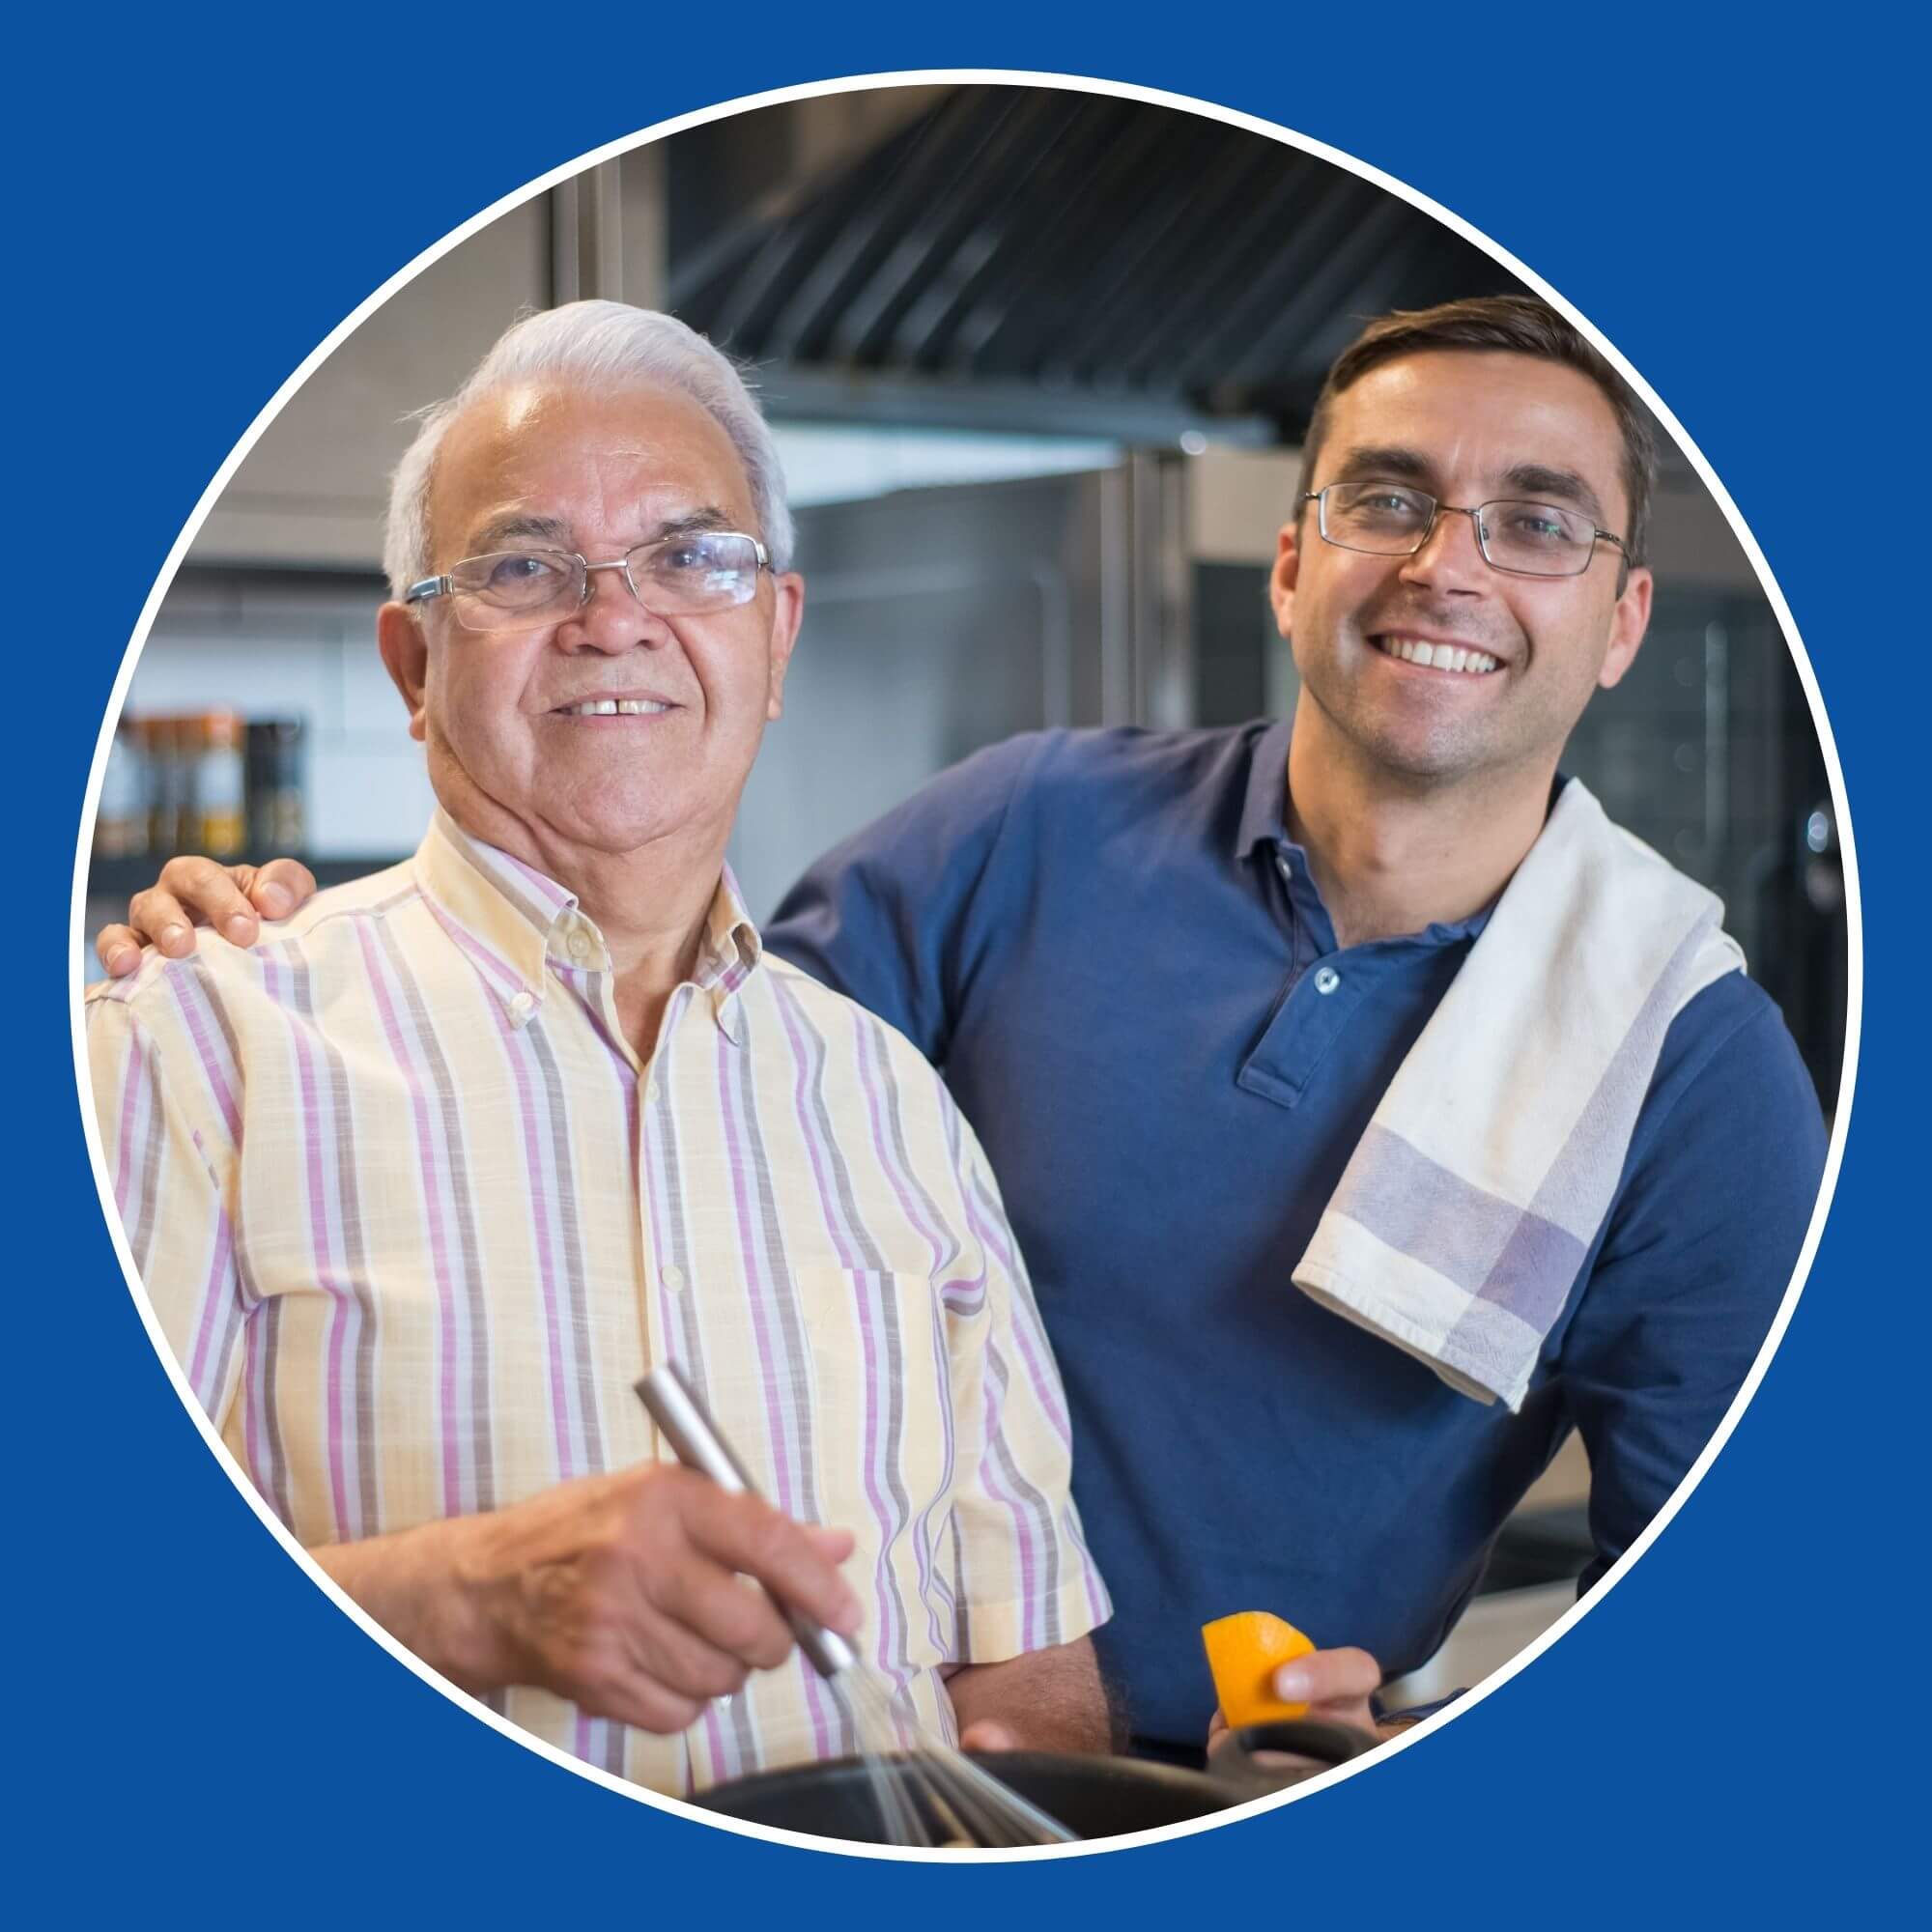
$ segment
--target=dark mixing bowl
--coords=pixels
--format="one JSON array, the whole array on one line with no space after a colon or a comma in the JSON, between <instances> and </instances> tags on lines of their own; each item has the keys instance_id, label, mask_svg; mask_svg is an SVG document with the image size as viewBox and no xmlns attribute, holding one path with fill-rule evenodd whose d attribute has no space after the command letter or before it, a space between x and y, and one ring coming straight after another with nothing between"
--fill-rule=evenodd
<instances>
[{"instance_id":1,"label":"dark mixing bowl","mask_svg":"<svg viewBox=\"0 0 1932 1932\"><path fill-rule=\"evenodd\" d=\"M1205 1817L1299 1780L1372 1747L1376 1740L1332 1724L1303 1722L1267 1726L1237 1734L1233 1750L1218 1752L1212 1776L1142 1759L1027 1751L973 1754L974 1760L1082 1839L1096 1839L1151 1830ZM867 1760L847 1757L757 1774L714 1787L695 1802L723 1815L784 1830L857 1842L882 1842L880 1813ZM923 1780L918 1766L894 1758L883 1765L909 1797L917 1797ZM1294 1752L1302 1762L1293 1768L1257 1762L1257 1752ZM943 1842L946 1833L928 1808L923 1812L934 1842Z\"/></svg>"},{"instance_id":2,"label":"dark mixing bowl","mask_svg":"<svg viewBox=\"0 0 1932 1932\"><path fill-rule=\"evenodd\" d=\"M1201 1773L1136 1760L1012 1751L975 1759L1083 1839L1141 1831L1206 1816L1237 1800ZM697 1802L722 1814L781 1829L861 1842L881 1841L880 1817L870 1773L864 1759L848 1757L753 1775L712 1789ZM909 1797L918 1797L923 1779L902 1761L893 1760L884 1769ZM926 1810L927 1829L937 1840L944 1836L938 1820Z\"/></svg>"}]
</instances>

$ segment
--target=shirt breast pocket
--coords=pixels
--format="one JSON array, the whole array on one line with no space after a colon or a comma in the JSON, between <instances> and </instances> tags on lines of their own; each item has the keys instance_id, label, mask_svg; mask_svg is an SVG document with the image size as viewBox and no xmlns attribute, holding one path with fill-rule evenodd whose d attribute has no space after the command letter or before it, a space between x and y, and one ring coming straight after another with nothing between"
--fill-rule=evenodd
<instances>
[{"instance_id":1,"label":"shirt breast pocket","mask_svg":"<svg viewBox=\"0 0 1932 1932\"><path fill-rule=\"evenodd\" d=\"M954 1565L951 1511L957 1434L946 1316L935 1283L922 1274L806 1267L795 1277L810 1351L814 1463L824 1521L854 1532L860 1547L846 1573L859 1580L866 1559L889 1572L908 1611L917 1597L929 1605L949 1597Z\"/></svg>"}]
</instances>

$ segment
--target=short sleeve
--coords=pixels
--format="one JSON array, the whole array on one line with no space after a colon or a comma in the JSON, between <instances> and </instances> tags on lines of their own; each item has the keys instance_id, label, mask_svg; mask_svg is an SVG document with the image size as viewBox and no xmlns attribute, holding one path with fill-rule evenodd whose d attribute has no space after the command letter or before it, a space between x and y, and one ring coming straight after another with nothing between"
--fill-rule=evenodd
<instances>
[{"instance_id":1,"label":"short sleeve","mask_svg":"<svg viewBox=\"0 0 1932 1932\"><path fill-rule=\"evenodd\" d=\"M205 1412L221 1429L238 1393L245 1313L232 1230L217 1171L227 1153L225 1139L209 1122L197 1120L164 1066L169 1048L112 989L96 989L87 1003L87 1051L94 1107L108 1179L137 1275L172 1351Z\"/></svg>"},{"instance_id":2,"label":"short sleeve","mask_svg":"<svg viewBox=\"0 0 1932 1932\"><path fill-rule=\"evenodd\" d=\"M1105 1621L1112 1611L1108 1594L1085 1542L1070 1490L1071 1434L1064 1389L996 1184L978 1144L959 1121L961 1180L981 1278L949 1284L944 1293L960 1317L952 1370L961 1472L953 1505L958 1552L959 1658L971 1662L991 1662L1075 1640Z\"/></svg>"}]
</instances>

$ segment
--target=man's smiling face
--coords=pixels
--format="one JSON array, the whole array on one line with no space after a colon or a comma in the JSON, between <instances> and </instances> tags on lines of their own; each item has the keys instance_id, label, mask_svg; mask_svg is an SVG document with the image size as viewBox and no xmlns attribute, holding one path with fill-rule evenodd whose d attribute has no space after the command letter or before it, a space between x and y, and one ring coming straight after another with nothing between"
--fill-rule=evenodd
<instances>
[{"instance_id":1,"label":"man's smiling face","mask_svg":"<svg viewBox=\"0 0 1932 1932\"><path fill-rule=\"evenodd\" d=\"M1274 611L1319 719L1373 766L1411 785L1453 784L1492 773L1551 767L1593 690L1619 682L1640 643L1650 606L1650 573L1634 569L1620 594L1621 554L1601 542L1580 576L1543 578L1499 573L1482 557L1471 518L1443 511L1422 551L1408 557L1367 554L1330 545L1320 536L1313 503L1283 534L1272 582ZM1508 352L1427 351L1379 364L1336 397L1313 487L1379 480L1413 487L1456 506L1525 497L1581 512L1619 536L1628 530L1621 433L1607 398L1587 375L1560 363Z\"/></svg>"},{"instance_id":2,"label":"man's smiling face","mask_svg":"<svg viewBox=\"0 0 1932 1932\"><path fill-rule=\"evenodd\" d=\"M637 601L619 571L596 571L583 608L514 631L466 631L445 599L384 611L384 655L412 707L412 731L425 742L437 796L466 829L510 848L627 854L669 836L722 847L767 720L777 718L803 595L798 579L761 573L752 601L724 611L666 618ZM724 428L689 396L657 388L594 394L567 384L539 384L486 394L452 423L438 453L428 501L432 569L493 552L539 545L603 562L668 534L704 526L759 533L743 467Z\"/></svg>"}]
</instances>

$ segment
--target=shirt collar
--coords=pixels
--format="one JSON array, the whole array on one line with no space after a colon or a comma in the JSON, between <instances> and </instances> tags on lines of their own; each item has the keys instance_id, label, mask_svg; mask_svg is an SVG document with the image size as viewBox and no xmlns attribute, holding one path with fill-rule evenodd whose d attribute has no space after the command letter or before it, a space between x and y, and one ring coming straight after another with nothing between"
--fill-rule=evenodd
<instances>
[{"instance_id":1,"label":"shirt collar","mask_svg":"<svg viewBox=\"0 0 1932 1932\"><path fill-rule=\"evenodd\" d=\"M736 993L762 959L762 938L746 908L734 875L727 864L724 868L707 918L705 944L696 973L696 984L709 1001L718 1026L734 1044L743 1044L743 1010Z\"/></svg>"},{"instance_id":2,"label":"shirt collar","mask_svg":"<svg viewBox=\"0 0 1932 1932\"><path fill-rule=\"evenodd\" d=\"M551 968L605 972L611 964L601 930L581 909L577 895L529 865L466 833L440 806L416 853L415 875L438 917L470 956L518 1027L533 1016L554 980ZM694 981L728 1038L742 1039L742 1017L735 994L762 958L762 939L748 912L734 877L726 866L711 901Z\"/></svg>"},{"instance_id":3,"label":"shirt collar","mask_svg":"<svg viewBox=\"0 0 1932 1932\"><path fill-rule=\"evenodd\" d=\"M1292 716L1275 722L1254 742L1244 803L1237 833L1235 857L1244 861L1261 842L1287 843L1286 812L1288 758L1293 724Z\"/></svg>"}]
</instances>

